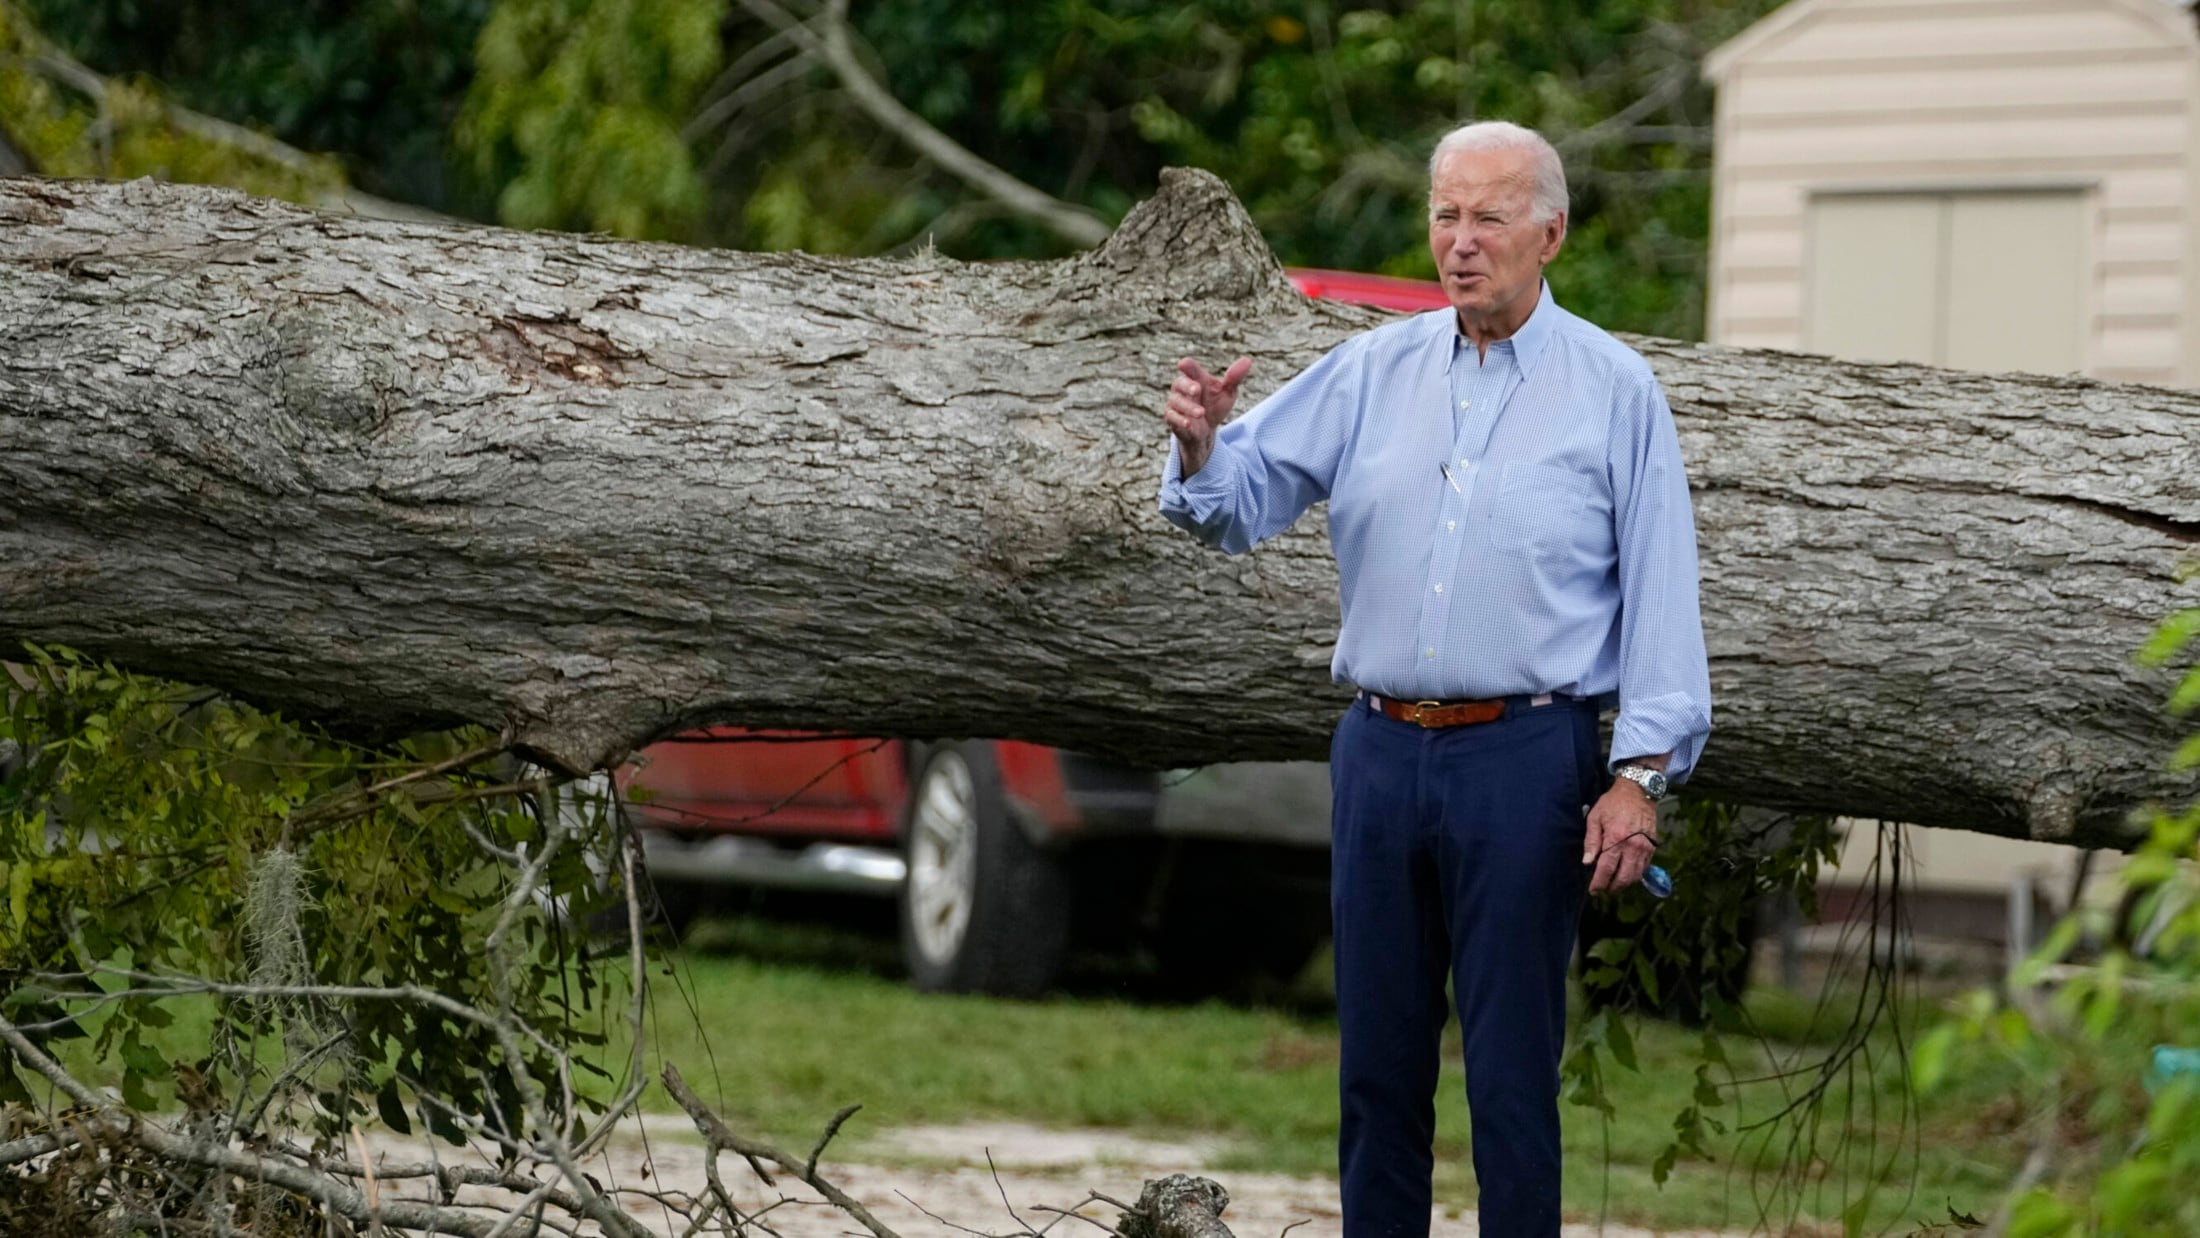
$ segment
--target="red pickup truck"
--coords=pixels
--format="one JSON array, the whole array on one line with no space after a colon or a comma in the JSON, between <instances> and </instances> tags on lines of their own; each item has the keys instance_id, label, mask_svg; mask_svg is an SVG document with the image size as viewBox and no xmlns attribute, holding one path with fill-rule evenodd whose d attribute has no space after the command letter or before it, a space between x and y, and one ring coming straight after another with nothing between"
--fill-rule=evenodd
<instances>
[{"instance_id":1,"label":"red pickup truck","mask_svg":"<svg viewBox=\"0 0 2200 1238\"><path fill-rule=\"evenodd\" d=\"M1150 949L1158 966L1191 992L1219 989L1253 972L1288 976L1304 966L1328 930L1328 792L1326 767L1319 763L1229 765L1168 773L1122 769L1082 755L1009 740L924 743L762 734L714 727L653 745L622 773L660 902L675 922L709 905L715 891L729 885L790 887L897 898L904 957L913 983L923 989L1030 995L1051 985L1073 943ZM1412 312L1449 305L1437 283L1301 268L1289 275L1307 295Z\"/></svg>"}]
</instances>

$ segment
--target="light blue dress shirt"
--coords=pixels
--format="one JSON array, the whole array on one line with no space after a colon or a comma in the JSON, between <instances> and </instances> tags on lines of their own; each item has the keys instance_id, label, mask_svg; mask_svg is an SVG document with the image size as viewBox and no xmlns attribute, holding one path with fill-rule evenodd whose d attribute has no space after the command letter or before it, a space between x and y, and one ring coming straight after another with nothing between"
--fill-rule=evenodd
<instances>
[{"instance_id":1,"label":"light blue dress shirt","mask_svg":"<svg viewBox=\"0 0 2200 1238\"><path fill-rule=\"evenodd\" d=\"M1612 760L1670 753L1669 779L1686 779L1710 731L1710 687L1698 602L1698 562L1690 497L1670 409L1643 357L1555 302L1546 286L1525 325L1479 357L1448 308L1388 324L1345 341L1248 413L1220 428L1208 463L1186 480L1173 436L1159 497L1166 518L1227 553L1241 553L1289 527L1314 502L1329 500L1329 532L1340 571L1342 621L1332 667L1336 680L1405 701L1555 692L1618 699Z\"/></svg>"}]
</instances>

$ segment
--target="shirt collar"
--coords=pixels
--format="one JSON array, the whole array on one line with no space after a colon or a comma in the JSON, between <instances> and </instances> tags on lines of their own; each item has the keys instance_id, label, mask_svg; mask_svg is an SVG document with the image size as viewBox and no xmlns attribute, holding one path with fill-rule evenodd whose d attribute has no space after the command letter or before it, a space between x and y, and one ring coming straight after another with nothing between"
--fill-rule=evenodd
<instances>
[{"instance_id":1,"label":"shirt collar","mask_svg":"<svg viewBox=\"0 0 2200 1238\"><path fill-rule=\"evenodd\" d=\"M1496 346L1510 345L1516 365L1523 380L1529 376L1549 341L1562 311L1558 307L1546 281L1540 284L1536 305L1520 328L1504 341L1498 341ZM1455 313L1444 317L1451 325L1455 353L1460 348L1471 346L1471 341L1459 330L1457 317Z\"/></svg>"}]
</instances>

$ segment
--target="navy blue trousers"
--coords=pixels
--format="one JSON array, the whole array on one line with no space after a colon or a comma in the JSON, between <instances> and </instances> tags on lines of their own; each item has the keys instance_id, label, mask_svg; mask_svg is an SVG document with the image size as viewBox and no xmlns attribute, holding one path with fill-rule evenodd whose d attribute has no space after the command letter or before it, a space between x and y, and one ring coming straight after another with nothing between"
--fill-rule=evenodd
<instances>
[{"instance_id":1,"label":"navy blue trousers","mask_svg":"<svg viewBox=\"0 0 2200 1238\"><path fill-rule=\"evenodd\" d=\"M1582 862L1586 806L1603 783L1595 709L1589 702L1560 700L1537 708L1521 697L1496 722L1436 730L1391 720L1358 699L1332 737L1332 902L1340 1034L1340 1165L1344 1238L1426 1238L1431 1214L1432 1144L1447 972L1451 977L1462 1031L1481 1231L1485 1238L1555 1238L1560 1228L1559 1068L1565 1033L1566 976L1589 874Z\"/></svg>"}]
</instances>

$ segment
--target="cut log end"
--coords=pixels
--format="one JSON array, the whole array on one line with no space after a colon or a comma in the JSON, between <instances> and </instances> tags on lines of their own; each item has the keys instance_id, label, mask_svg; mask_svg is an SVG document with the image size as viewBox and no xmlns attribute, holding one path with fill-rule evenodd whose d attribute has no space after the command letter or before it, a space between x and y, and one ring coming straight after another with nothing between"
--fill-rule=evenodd
<instances>
[{"instance_id":1,"label":"cut log end","mask_svg":"<svg viewBox=\"0 0 2200 1238\"><path fill-rule=\"evenodd\" d=\"M1229 1193L1214 1180L1179 1173L1146 1182L1134 1209L1120 1220L1117 1231L1125 1238L1235 1238L1219 1217L1229 1204Z\"/></svg>"}]
</instances>

